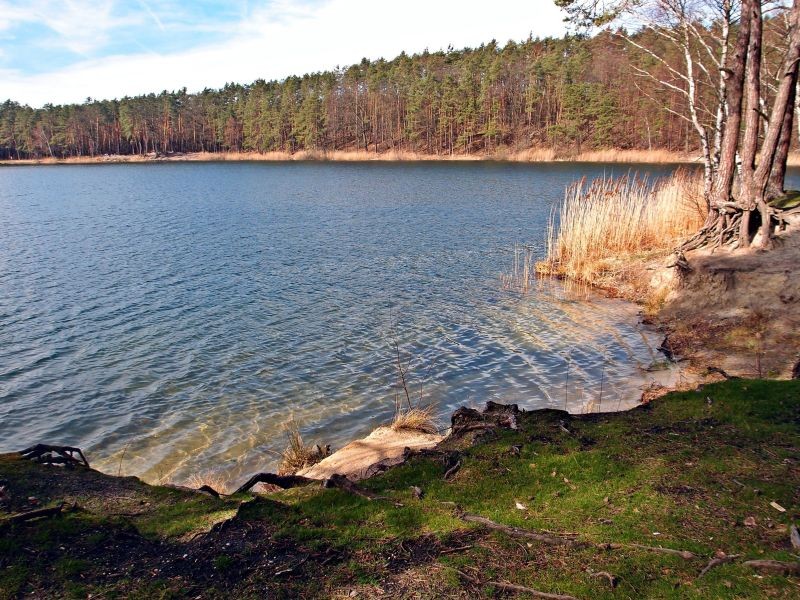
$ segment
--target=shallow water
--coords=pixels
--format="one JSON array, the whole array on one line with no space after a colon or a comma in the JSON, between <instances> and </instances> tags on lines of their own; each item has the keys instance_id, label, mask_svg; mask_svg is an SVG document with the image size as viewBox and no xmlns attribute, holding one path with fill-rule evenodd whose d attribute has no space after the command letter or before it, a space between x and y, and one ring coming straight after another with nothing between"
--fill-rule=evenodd
<instances>
[{"instance_id":1,"label":"shallow water","mask_svg":"<svg viewBox=\"0 0 800 600\"><path fill-rule=\"evenodd\" d=\"M395 341L410 369L411 389L436 405L443 418L459 405L479 405L488 400L519 403L521 407L566 407L575 412L624 408L635 403L643 386L665 374L645 370L662 359L654 350L661 338L638 323L636 308L622 302L570 296L556 283L542 282L525 294L504 288L499 277L512 266L514 243L529 243L536 256L543 256L547 217L568 183L582 176L629 172L632 166L463 163L380 164L171 163L167 164L0 168L0 450L9 451L40 441L81 446L97 468L155 479L181 480L192 473L225 467L236 477L274 466L276 452L285 445L280 426L294 415L307 440L341 445L391 417L397 390ZM670 167L639 167L657 176Z\"/></svg>"}]
</instances>

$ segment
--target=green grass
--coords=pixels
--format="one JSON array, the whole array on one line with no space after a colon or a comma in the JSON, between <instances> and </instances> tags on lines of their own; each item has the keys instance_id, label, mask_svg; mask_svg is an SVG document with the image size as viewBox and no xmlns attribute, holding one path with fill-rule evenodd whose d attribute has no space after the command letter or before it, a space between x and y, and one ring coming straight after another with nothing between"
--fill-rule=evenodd
<instances>
[{"instance_id":1,"label":"green grass","mask_svg":"<svg viewBox=\"0 0 800 600\"><path fill-rule=\"evenodd\" d=\"M283 491L241 506L238 519L249 528L265 528L251 552L234 547L210 547L207 568L197 567L202 586L190 576L163 586L159 575L146 576L134 570L124 583L133 595L159 597L203 595L210 597L259 597L267 588L278 596L326 597L355 590L391 589L394 596L446 597L461 594L493 597L497 590L464 582L456 570L471 573L482 581L505 581L580 598L691 598L796 597L797 579L757 574L739 562L723 565L698 578L699 572L717 551L763 559L794 560L786 528L800 517L800 382L735 380L708 386L698 391L676 393L628 413L568 418L569 435L558 427L564 415L550 410L524 414L518 431L501 430L473 447L459 448L462 468L446 482L443 462L437 457L419 457L361 485L386 499L371 501L339 490L310 487ZM73 583L112 597L123 589L121 581L106 581L81 555L114 540L121 529L132 528L152 543L171 544L173 556L187 550L215 524L233 516L244 497L219 500L175 490L146 488L148 509L132 517L86 511L39 523L0 541L0 589L7 599L38 588L67 596ZM561 548L484 530L459 518L460 511L478 514L500 523L523 528L577 534L588 546ZM665 547L693 551L697 561L629 547L605 551L594 546L605 542ZM0 478L33 477L42 467L0 461ZM19 548L33 546L54 559L55 568L17 559ZM620 581L616 591L592 572L612 572ZM307 568L318 577L301 576L300 556L309 556ZM74 557L57 550L66 543L79 547ZM269 575L289 564L292 570L277 580ZM253 556L273 560L256 569ZM423 488L423 499L414 498L410 486ZM322 556L333 556L322 566L312 564ZM771 506L772 501L787 509L782 513Z\"/></svg>"}]
</instances>

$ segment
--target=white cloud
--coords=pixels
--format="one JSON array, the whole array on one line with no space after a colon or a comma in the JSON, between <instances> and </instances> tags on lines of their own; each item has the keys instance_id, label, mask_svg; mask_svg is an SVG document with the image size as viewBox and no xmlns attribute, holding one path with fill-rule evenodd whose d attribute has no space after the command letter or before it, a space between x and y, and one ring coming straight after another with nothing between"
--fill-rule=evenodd
<instances>
[{"instance_id":1,"label":"white cloud","mask_svg":"<svg viewBox=\"0 0 800 600\"><path fill-rule=\"evenodd\" d=\"M8 30L17 25L33 23L45 26L55 33L55 37L49 37L41 43L52 48L65 49L76 54L85 55L106 44L112 31L116 28L139 23L140 19L135 16L118 17L114 15L115 0L29 0L21 5L12 1L0 1L0 31Z\"/></svg>"},{"instance_id":2,"label":"white cloud","mask_svg":"<svg viewBox=\"0 0 800 600\"><path fill-rule=\"evenodd\" d=\"M38 107L46 102L79 102L87 97L108 98L186 87L191 91L220 86L227 82L247 83L259 78L269 79L327 69L360 61L362 57L391 58L403 51L412 52L478 45L495 37L500 42L524 39L532 32L534 36L559 35L563 32L562 16L551 0L495 0L489 4L482 0L406 0L402 1L354 0L331 0L319 5L280 0L250 13L225 42L167 55L149 53L86 60L56 71L28 76L6 71L1 94Z\"/></svg>"}]
</instances>

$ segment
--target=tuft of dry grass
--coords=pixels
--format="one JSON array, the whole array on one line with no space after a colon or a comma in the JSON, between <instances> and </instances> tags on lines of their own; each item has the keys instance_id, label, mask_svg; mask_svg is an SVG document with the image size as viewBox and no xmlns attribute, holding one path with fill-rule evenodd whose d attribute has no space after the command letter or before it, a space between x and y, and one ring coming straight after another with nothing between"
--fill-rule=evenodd
<instances>
[{"instance_id":1,"label":"tuft of dry grass","mask_svg":"<svg viewBox=\"0 0 800 600\"><path fill-rule=\"evenodd\" d=\"M194 489L198 489L206 485L210 487L221 494L228 494L229 481L221 473L213 471L191 475L187 480L185 485Z\"/></svg>"},{"instance_id":2,"label":"tuft of dry grass","mask_svg":"<svg viewBox=\"0 0 800 600\"><path fill-rule=\"evenodd\" d=\"M305 444L300 433L298 424L293 418L285 427L288 439L288 445L281 455L281 461L278 468L278 475L289 475L294 474L303 469L313 465L330 455L330 446L323 447L319 445L310 446Z\"/></svg>"},{"instance_id":3,"label":"tuft of dry grass","mask_svg":"<svg viewBox=\"0 0 800 600\"><path fill-rule=\"evenodd\" d=\"M415 406L408 408L398 407L390 427L396 431L416 431L429 434L437 434L439 429L434 417L434 408L431 404L427 406Z\"/></svg>"},{"instance_id":4,"label":"tuft of dry grass","mask_svg":"<svg viewBox=\"0 0 800 600\"><path fill-rule=\"evenodd\" d=\"M652 183L645 178L631 177L597 179L589 183L582 179L569 187L558 215L554 214L549 227L547 259L537 264L537 273L561 276L590 285L613 288L632 266L645 260L666 257L681 240L701 227L705 218L705 210L701 192L702 184L699 174L680 170L672 176Z\"/></svg>"}]
</instances>

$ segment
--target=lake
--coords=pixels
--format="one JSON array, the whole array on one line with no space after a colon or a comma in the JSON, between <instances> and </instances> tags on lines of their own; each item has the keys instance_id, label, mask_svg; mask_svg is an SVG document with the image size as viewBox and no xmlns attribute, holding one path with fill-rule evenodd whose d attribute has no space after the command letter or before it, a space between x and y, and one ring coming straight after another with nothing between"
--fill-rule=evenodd
<instances>
[{"instance_id":1,"label":"lake","mask_svg":"<svg viewBox=\"0 0 800 600\"><path fill-rule=\"evenodd\" d=\"M566 185L578 178L637 170L659 177L672 167L555 164L447 163L296 163L184 163L19 167L0 168L0 451L12 451L40 442L81 446L95 467L154 480L182 481L191 474L222 468L239 478L276 465L276 453L285 446L284 423L296 418L306 441L341 445L391 418L397 389L397 349L408 368L412 392L435 404L444 421L458 405L481 406L485 401L514 402L525 408L567 407L575 413L634 406L644 386L664 374L646 370L663 359L655 350L662 337L638 323L636 308L623 302L570 294L557 282L542 281L526 293L504 286L500 277L513 266L515 244L527 244L537 258L543 256L547 222Z\"/></svg>"}]
</instances>

